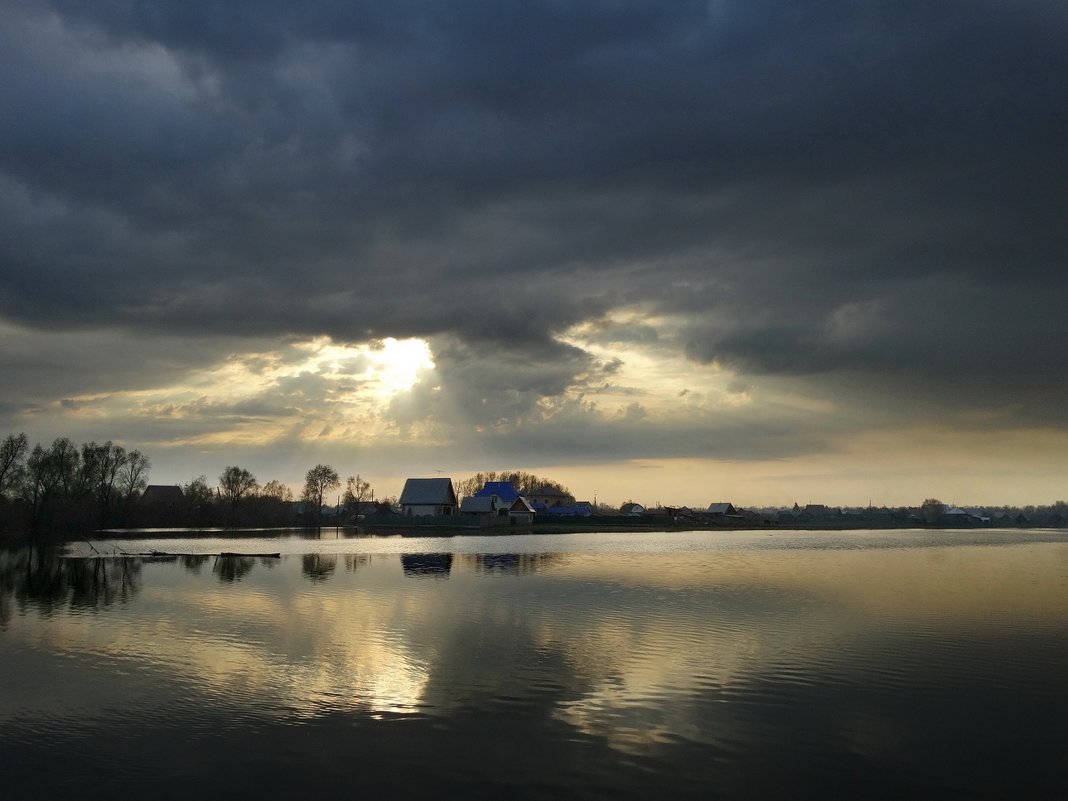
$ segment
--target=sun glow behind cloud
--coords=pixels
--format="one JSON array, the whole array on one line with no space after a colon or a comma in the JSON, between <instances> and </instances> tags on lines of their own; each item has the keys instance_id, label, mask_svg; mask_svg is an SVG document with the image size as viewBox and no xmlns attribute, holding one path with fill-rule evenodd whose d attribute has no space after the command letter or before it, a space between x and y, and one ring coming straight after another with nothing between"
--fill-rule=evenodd
<instances>
[{"instance_id":1,"label":"sun glow behind cloud","mask_svg":"<svg viewBox=\"0 0 1068 801\"><path fill-rule=\"evenodd\" d=\"M160 445L263 445L288 438L304 440L340 440L365 438L368 431L387 432L390 424L382 418L382 411L395 396L409 391L435 369L430 350L425 340L388 338L365 343L338 343L325 336L288 343L282 347L233 353L219 363L185 375L169 385L140 390L64 398L58 405L69 418L104 420L134 416L154 433L149 439Z\"/></svg>"},{"instance_id":2,"label":"sun glow behind cloud","mask_svg":"<svg viewBox=\"0 0 1068 801\"><path fill-rule=\"evenodd\" d=\"M757 417L773 410L790 413L834 414L837 405L825 399L799 393L795 386L786 391L773 381L756 382L721 364L701 365L686 357L679 339L680 320L645 314L639 309L627 309L574 326L560 337L561 341L581 348L609 367L608 378L601 383L577 388L608 417L633 416L637 410L661 421L692 420L696 416L745 413Z\"/></svg>"},{"instance_id":3,"label":"sun glow behind cloud","mask_svg":"<svg viewBox=\"0 0 1068 801\"><path fill-rule=\"evenodd\" d=\"M387 400L400 392L409 391L425 372L435 367L427 341L416 338L399 340L391 337L361 345L337 344L327 337L321 337L298 344L297 349L308 353L307 360L281 370L277 377L293 377L309 372L333 377L340 381L348 379L361 381L374 397Z\"/></svg>"}]
</instances>

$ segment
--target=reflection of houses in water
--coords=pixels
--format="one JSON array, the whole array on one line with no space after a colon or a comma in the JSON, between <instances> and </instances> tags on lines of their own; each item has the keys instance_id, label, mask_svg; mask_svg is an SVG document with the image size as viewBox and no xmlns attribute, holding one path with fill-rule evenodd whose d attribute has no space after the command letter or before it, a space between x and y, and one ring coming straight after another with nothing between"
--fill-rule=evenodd
<instances>
[{"instance_id":1,"label":"reflection of houses in water","mask_svg":"<svg viewBox=\"0 0 1068 801\"><path fill-rule=\"evenodd\" d=\"M401 556L401 562L404 575L408 577L425 577L448 578L451 572L453 556L450 552L443 554L406 554Z\"/></svg>"},{"instance_id":2,"label":"reflection of houses in water","mask_svg":"<svg viewBox=\"0 0 1068 801\"><path fill-rule=\"evenodd\" d=\"M465 554L461 556L462 563L467 567L471 568L475 573L487 575L522 575L531 574L543 571L553 563L557 563L563 558L563 554L549 553L543 554Z\"/></svg>"}]
</instances>

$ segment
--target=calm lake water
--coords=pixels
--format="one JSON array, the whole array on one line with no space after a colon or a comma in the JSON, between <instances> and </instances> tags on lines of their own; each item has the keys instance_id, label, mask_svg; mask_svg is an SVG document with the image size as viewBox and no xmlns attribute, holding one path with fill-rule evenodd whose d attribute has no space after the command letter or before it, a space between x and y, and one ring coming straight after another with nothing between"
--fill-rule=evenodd
<instances>
[{"instance_id":1,"label":"calm lake water","mask_svg":"<svg viewBox=\"0 0 1068 801\"><path fill-rule=\"evenodd\" d=\"M1068 799L1068 536L1054 532L983 531L651 533L461 537L347 537L325 530L320 537L162 539L70 544L71 555L162 550L192 554L176 558L74 558L24 550L0 552L0 798L307 798L315 795L378 798ZM217 558L221 551L281 552L281 558Z\"/></svg>"}]
</instances>

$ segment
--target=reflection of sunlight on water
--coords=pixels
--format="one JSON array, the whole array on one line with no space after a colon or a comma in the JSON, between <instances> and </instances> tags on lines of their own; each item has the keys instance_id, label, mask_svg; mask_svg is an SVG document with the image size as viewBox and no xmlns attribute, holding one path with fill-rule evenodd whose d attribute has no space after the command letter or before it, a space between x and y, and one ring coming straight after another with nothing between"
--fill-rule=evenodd
<instances>
[{"instance_id":1,"label":"reflection of sunlight on water","mask_svg":"<svg viewBox=\"0 0 1068 801\"><path fill-rule=\"evenodd\" d=\"M317 550L248 565L236 580L204 559L144 564L136 595L104 609L51 612L46 625L12 616L9 636L77 660L90 656L127 675L172 677L196 702L234 710L256 724L265 715L306 726L341 712L357 719L419 713L449 731L472 718L493 719L505 730L519 720L549 721L568 737L593 739L628 757L661 758L673 748L695 746L720 754L742 754L754 741L789 748L796 718L807 713L817 690L863 699L822 725L824 742L848 741L857 753L899 749L901 725L887 709L867 707L871 698L934 697L948 685L994 691L1027 692L1012 686L1029 665L981 644L1003 637L1006 623L1043 634L1061 634L1068 600L1063 544L863 549L823 533L827 548L765 543L769 536L703 534L575 538L530 537L351 539L312 541ZM241 545L248 551L283 551L309 542L264 539ZM626 541L626 552L604 543Z\"/></svg>"},{"instance_id":2,"label":"reflection of sunlight on water","mask_svg":"<svg viewBox=\"0 0 1068 801\"><path fill-rule=\"evenodd\" d=\"M408 713L419 710L430 667L413 653L405 638L421 612L417 605L372 591L341 595L314 591L287 597L268 588L248 586L256 574L252 571L240 585L211 584L192 593L187 586L148 586L140 599L150 610L146 615L115 615L103 627L91 616L62 617L46 629L35 628L29 633L39 646L74 655L90 655L140 671L163 671L195 686L198 694L224 703L246 702L261 712L305 719L329 711ZM165 615L152 615L151 609L167 610Z\"/></svg>"},{"instance_id":3,"label":"reflection of sunlight on water","mask_svg":"<svg viewBox=\"0 0 1068 801\"><path fill-rule=\"evenodd\" d=\"M587 628L583 633L561 626L559 620L545 619L538 626L539 641L562 650L587 689L578 697L558 704L554 716L585 734L600 737L613 748L637 756L681 740L709 743L715 739L702 717L706 712L691 701L706 692L720 693L759 674L769 649L777 647L756 629L747 629L745 617L728 611L711 618L707 610L680 609L676 606L650 626L648 618L630 608L611 610L598 619L585 621Z\"/></svg>"}]
</instances>

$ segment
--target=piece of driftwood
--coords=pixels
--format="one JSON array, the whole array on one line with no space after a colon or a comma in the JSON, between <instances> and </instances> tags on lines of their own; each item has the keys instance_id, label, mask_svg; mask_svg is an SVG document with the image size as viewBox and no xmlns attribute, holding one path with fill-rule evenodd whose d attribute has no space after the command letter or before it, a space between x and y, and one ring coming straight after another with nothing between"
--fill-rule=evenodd
<instances>
[{"instance_id":1,"label":"piece of driftwood","mask_svg":"<svg viewBox=\"0 0 1068 801\"><path fill-rule=\"evenodd\" d=\"M158 551L142 552L134 552L118 551L114 554L101 553L98 551L91 556L81 558L102 558L127 557L167 558L190 557L239 557L262 558L281 558L280 552L272 553L256 553L224 552L216 554L206 553L178 553Z\"/></svg>"},{"instance_id":2,"label":"piece of driftwood","mask_svg":"<svg viewBox=\"0 0 1068 801\"><path fill-rule=\"evenodd\" d=\"M113 553L102 552L93 547L91 543L87 543L94 553L87 556L68 555L68 558L101 559L114 558L129 558L133 557L148 558L208 557L225 558L234 558L239 557L280 559L282 553L254 553L234 552L210 553L178 553L161 551L137 552L128 552L116 548Z\"/></svg>"},{"instance_id":3,"label":"piece of driftwood","mask_svg":"<svg viewBox=\"0 0 1068 801\"><path fill-rule=\"evenodd\" d=\"M221 557L246 557L269 558L280 558L281 554L279 553L247 553L227 552L223 552L218 555Z\"/></svg>"}]
</instances>

